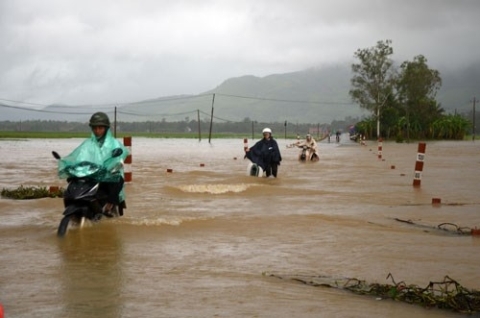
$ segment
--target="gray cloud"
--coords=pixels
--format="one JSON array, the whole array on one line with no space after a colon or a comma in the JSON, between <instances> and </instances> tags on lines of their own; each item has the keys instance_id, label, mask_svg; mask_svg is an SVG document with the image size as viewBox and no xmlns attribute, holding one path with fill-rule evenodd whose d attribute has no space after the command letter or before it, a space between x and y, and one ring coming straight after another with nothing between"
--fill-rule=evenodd
<instances>
[{"instance_id":1,"label":"gray cloud","mask_svg":"<svg viewBox=\"0 0 480 318\"><path fill-rule=\"evenodd\" d=\"M443 0L432 1L356 0L325 1L301 0L196 1L112 0L105 1L87 0L5 0L0 3L0 37L2 41L0 67L0 98L39 103L97 104L126 102L177 94L196 94L213 88L227 78L249 74L258 76L295 71L330 63L351 63L356 49L374 46L378 40L393 39L394 59L401 61L424 54L433 68L458 67L477 60L480 42L476 35L480 10L480 1L470 0L455 1Z\"/></svg>"}]
</instances>

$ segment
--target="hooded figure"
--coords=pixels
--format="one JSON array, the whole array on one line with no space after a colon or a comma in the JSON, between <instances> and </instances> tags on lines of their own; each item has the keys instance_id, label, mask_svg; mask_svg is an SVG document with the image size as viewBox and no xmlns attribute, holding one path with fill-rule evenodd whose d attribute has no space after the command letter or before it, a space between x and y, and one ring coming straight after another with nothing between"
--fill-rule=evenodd
<instances>
[{"instance_id":1,"label":"hooded figure","mask_svg":"<svg viewBox=\"0 0 480 318\"><path fill-rule=\"evenodd\" d=\"M271 175L277 177L278 166L282 160L279 148L277 143L272 136L272 132L270 128L265 128L262 132L264 137L253 146L246 151L246 157L254 163L261 167L266 173L267 178Z\"/></svg>"},{"instance_id":2,"label":"hooded figure","mask_svg":"<svg viewBox=\"0 0 480 318\"><path fill-rule=\"evenodd\" d=\"M68 155L62 158L58 162L58 174L61 179L66 179L72 176L68 168L75 167L76 174L84 176L90 175L89 170L81 171L84 166L86 170L89 165L82 165L82 162L88 162L100 166L100 169L91 176L98 182L100 182L100 189L107 197L107 203L104 208L105 212L110 211L114 205L119 206L121 216L123 212L123 208L126 208L125 199L125 194L123 189L124 179L123 161L130 154L124 145L114 138L110 130L110 122L108 116L102 112L97 112L90 117L89 125L92 130L91 136L82 143ZM112 151L118 148L122 150L122 154L116 157L112 157ZM109 172L115 167L122 167L114 173Z\"/></svg>"}]
</instances>

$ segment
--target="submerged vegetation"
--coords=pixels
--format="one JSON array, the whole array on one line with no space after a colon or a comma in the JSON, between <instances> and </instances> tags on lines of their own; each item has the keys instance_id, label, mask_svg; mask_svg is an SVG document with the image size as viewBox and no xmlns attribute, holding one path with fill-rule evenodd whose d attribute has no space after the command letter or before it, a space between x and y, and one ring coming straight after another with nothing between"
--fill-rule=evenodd
<instances>
[{"instance_id":1,"label":"submerged vegetation","mask_svg":"<svg viewBox=\"0 0 480 318\"><path fill-rule=\"evenodd\" d=\"M391 279L392 284L367 283L366 281L353 278L345 278L337 279L325 276L304 276L294 275L290 276L267 273L263 273L264 276L274 277L282 279L292 280L316 287L327 287L343 289L358 294L365 295L376 296L378 300L385 299L390 299L418 305L428 308L437 308L455 311L461 313L470 314L480 312L480 291L467 289L455 280L446 275L442 281L434 282L431 281L425 288L414 284L407 284L403 281L396 283L391 273L388 274L387 279Z\"/></svg>"},{"instance_id":2,"label":"submerged vegetation","mask_svg":"<svg viewBox=\"0 0 480 318\"><path fill-rule=\"evenodd\" d=\"M63 196L63 189L59 188L52 188L48 189L45 187L25 187L22 185L16 189L11 190L6 188L2 189L1 194L2 197L7 198L21 200L36 199L50 197L50 198L61 197Z\"/></svg>"}]
</instances>

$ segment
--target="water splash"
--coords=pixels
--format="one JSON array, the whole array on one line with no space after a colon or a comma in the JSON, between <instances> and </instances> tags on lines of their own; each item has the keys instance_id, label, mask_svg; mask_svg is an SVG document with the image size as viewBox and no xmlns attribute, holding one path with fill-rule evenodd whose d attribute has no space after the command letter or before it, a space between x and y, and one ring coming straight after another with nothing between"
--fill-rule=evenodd
<instances>
[{"instance_id":1,"label":"water splash","mask_svg":"<svg viewBox=\"0 0 480 318\"><path fill-rule=\"evenodd\" d=\"M258 184L248 184L242 183L240 184L198 184L178 186L180 187L178 188L184 192L193 193L203 193L216 194L235 193L239 193L247 191L250 187L259 186Z\"/></svg>"}]
</instances>

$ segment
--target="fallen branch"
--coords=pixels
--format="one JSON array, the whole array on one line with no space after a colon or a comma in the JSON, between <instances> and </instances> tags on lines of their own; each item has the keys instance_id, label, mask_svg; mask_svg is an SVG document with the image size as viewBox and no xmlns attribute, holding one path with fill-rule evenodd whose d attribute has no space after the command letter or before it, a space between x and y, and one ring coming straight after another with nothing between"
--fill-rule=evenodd
<instances>
[{"instance_id":1,"label":"fallen branch","mask_svg":"<svg viewBox=\"0 0 480 318\"><path fill-rule=\"evenodd\" d=\"M445 231L453 234L464 235L469 235L472 233L471 228L467 227L461 227L453 223L447 223L449 222L442 223L436 226L421 224L414 222L411 220L405 220L397 218L394 218L395 220L400 222L405 223L419 227L437 230Z\"/></svg>"},{"instance_id":2,"label":"fallen branch","mask_svg":"<svg viewBox=\"0 0 480 318\"><path fill-rule=\"evenodd\" d=\"M263 273L264 276L273 277L300 282L315 287L329 287L348 290L356 294L369 295L375 296L384 299L390 299L407 303L420 305L427 308L435 307L441 309L453 310L457 312L470 314L480 312L480 291L474 290L470 290L462 286L455 280L446 275L442 281L436 282L430 282L427 286L423 288L413 284L408 285L402 281L397 283L390 272L385 279L391 279L392 284L381 284L375 283L369 284L365 281L354 278L333 278L326 276L304 276L298 275L290 276L286 276L269 273Z\"/></svg>"}]
</instances>

